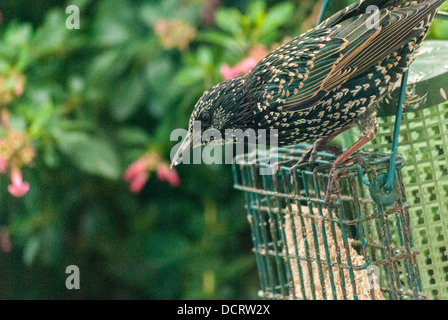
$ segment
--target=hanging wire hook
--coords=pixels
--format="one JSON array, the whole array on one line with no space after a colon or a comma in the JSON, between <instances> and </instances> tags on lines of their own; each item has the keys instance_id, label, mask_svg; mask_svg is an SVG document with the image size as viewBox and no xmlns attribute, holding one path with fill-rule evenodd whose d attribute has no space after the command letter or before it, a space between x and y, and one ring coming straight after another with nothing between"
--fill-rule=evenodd
<instances>
[{"instance_id":1,"label":"hanging wire hook","mask_svg":"<svg viewBox=\"0 0 448 320\"><path fill-rule=\"evenodd\" d=\"M393 185L395 173L396 163L396 158L398 151L398 141L400 129L402 114L403 105L405 98L406 88L408 76L408 70L403 74L402 78L399 98L397 111L395 121L393 137L392 144L392 153L390 159L390 164L388 173L388 177L386 183L384 187L387 191L391 190Z\"/></svg>"}]
</instances>

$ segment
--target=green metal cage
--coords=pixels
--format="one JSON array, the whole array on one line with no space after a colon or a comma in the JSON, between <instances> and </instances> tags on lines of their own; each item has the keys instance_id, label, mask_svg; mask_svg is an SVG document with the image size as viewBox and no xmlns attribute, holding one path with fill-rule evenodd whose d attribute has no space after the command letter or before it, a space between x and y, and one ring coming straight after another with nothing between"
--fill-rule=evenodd
<instances>
[{"instance_id":1,"label":"green metal cage","mask_svg":"<svg viewBox=\"0 0 448 320\"><path fill-rule=\"evenodd\" d=\"M336 156L328 153L319 153L316 161L311 164L303 164L291 170L310 145L299 145L293 148L279 149L278 157L279 163L278 169L273 175L262 175L260 169L267 168L265 156L258 154L257 161L251 163L247 156L238 157L233 167L235 188L244 192L261 286L259 296L268 299L419 299L424 298L414 245L402 173L404 162L402 157L398 157L393 190L387 194L378 186L387 175L390 157L382 153L359 153L351 159L351 163L335 172L340 189L332 207L327 207L323 201L331 165Z\"/></svg>"},{"instance_id":2,"label":"green metal cage","mask_svg":"<svg viewBox=\"0 0 448 320\"><path fill-rule=\"evenodd\" d=\"M399 143L399 151L406 160L406 165L402 170L403 181L406 187L406 196L411 206L409 210L411 217L410 221L414 243L420 254L417 258L421 274L423 289L429 299L448 299L448 161L448 105L440 105L410 113L404 114ZM390 136L393 125L393 117L381 119L379 133L371 145L366 146L366 150L383 151L390 150Z\"/></svg>"}]
</instances>

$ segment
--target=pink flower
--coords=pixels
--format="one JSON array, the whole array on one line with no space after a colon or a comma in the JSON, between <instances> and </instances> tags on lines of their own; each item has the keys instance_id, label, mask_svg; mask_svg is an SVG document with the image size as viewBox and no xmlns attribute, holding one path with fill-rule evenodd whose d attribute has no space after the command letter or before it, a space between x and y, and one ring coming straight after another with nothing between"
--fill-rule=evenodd
<instances>
[{"instance_id":1,"label":"pink flower","mask_svg":"<svg viewBox=\"0 0 448 320\"><path fill-rule=\"evenodd\" d=\"M135 193L139 193L147 182L151 171L157 171L157 176L159 180L163 181L167 181L171 186L176 187L180 185L180 178L175 170L170 169L169 165L163 162L158 154L153 152L150 152L145 154L137 160L130 165L126 171L124 176L125 180L130 183L130 188L131 192Z\"/></svg>"},{"instance_id":2,"label":"pink flower","mask_svg":"<svg viewBox=\"0 0 448 320\"><path fill-rule=\"evenodd\" d=\"M226 64L222 65L220 71L223 78L227 80L228 79L232 78L240 74L246 74L250 72L252 68L256 65L258 61L255 58L251 57L247 57L238 63L238 64L233 67L231 67Z\"/></svg>"},{"instance_id":3,"label":"pink flower","mask_svg":"<svg viewBox=\"0 0 448 320\"><path fill-rule=\"evenodd\" d=\"M29 183L23 181L21 171L18 169L13 169L11 172L11 178L12 184L8 186L8 190L10 194L16 197L21 197L24 195L29 191L30 187Z\"/></svg>"},{"instance_id":4,"label":"pink flower","mask_svg":"<svg viewBox=\"0 0 448 320\"><path fill-rule=\"evenodd\" d=\"M161 163L157 168L157 176L159 180L163 181L167 181L170 185L174 187L178 187L180 184L180 179L175 169L170 169L170 168L167 164L163 163Z\"/></svg>"},{"instance_id":5,"label":"pink flower","mask_svg":"<svg viewBox=\"0 0 448 320\"><path fill-rule=\"evenodd\" d=\"M130 165L126 171L124 177L126 181L130 182L130 188L131 192L135 193L139 193L148 180L149 176L147 172L148 166L148 162L146 157L141 157Z\"/></svg>"},{"instance_id":6,"label":"pink flower","mask_svg":"<svg viewBox=\"0 0 448 320\"><path fill-rule=\"evenodd\" d=\"M146 159L142 157L137 160L130 165L126 171L124 177L126 181L130 181L135 177L145 172L147 168L147 163Z\"/></svg>"},{"instance_id":7,"label":"pink flower","mask_svg":"<svg viewBox=\"0 0 448 320\"><path fill-rule=\"evenodd\" d=\"M7 160L0 156L0 174L6 172L7 164L8 164Z\"/></svg>"},{"instance_id":8,"label":"pink flower","mask_svg":"<svg viewBox=\"0 0 448 320\"><path fill-rule=\"evenodd\" d=\"M251 57L250 57L243 59L239 64L238 62L237 66L240 70L240 72L244 74L249 73L252 69L258 62L255 58Z\"/></svg>"},{"instance_id":9,"label":"pink flower","mask_svg":"<svg viewBox=\"0 0 448 320\"><path fill-rule=\"evenodd\" d=\"M230 79L238 75L240 71L235 68L232 68L228 65L227 64L223 64L220 69L221 76L222 76L224 80Z\"/></svg>"},{"instance_id":10,"label":"pink flower","mask_svg":"<svg viewBox=\"0 0 448 320\"><path fill-rule=\"evenodd\" d=\"M135 176L134 176L130 182L130 188L131 192L135 193L139 193L148 180L149 176L147 173L143 172L144 173L139 173Z\"/></svg>"}]
</instances>

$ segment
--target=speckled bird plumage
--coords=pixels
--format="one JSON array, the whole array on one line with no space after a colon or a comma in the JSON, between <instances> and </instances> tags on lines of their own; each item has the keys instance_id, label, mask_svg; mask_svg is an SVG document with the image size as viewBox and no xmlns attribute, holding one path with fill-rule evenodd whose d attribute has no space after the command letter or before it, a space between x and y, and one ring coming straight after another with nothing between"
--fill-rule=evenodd
<instances>
[{"instance_id":1,"label":"speckled bird plumage","mask_svg":"<svg viewBox=\"0 0 448 320\"><path fill-rule=\"evenodd\" d=\"M364 137L373 138L377 131L376 113L378 104L396 85L413 60L416 51L426 35L429 27L438 9L445 0L418 0L414 1L392 0L361 0L335 14L313 29L293 39L269 54L254 67L249 74L239 76L222 82L205 92L195 107L190 119L190 131L193 121L201 121L202 129L215 128L224 133L224 129L278 129L278 145L283 146L330 136L350 126L358 125ZM379 7L379 28L367 28L368 24L373 14L365 12L371 4Z\"/></svg>"}]
</instances>

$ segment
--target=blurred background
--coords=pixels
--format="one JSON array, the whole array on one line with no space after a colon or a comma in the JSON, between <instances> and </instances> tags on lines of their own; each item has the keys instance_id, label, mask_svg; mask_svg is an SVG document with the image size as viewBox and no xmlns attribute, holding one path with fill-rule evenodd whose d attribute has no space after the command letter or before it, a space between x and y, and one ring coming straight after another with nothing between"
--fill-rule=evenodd
<instances>
[{"instance_id":1,"label":"blurred background","mask_svg":"<svg viewBox=\"0 0 448 320\"><path fill-rule=\"evenodd\" d=\"M169 154L176 141L169 141L173 129L187 127L189 116L196 102L205 90L226 78L249 71L254 64L283 42L313 27L323 1L303 0L280 1L260 0L112 0L104 1L82 0L65 1L55 0L1 0L0 8L0 299L257 299L258 277L242 193L233 190L231 165L181 165L169 171ZM65 269L68 265L77 265L80 271L80 290L67 290ZM448 38L448 22L437 20L432 26L429 38ZM328 15L354 1L333 0ZM77 23L68 5L79 7L79 29L66 28Z\"/></svg>"}]
</instances>

